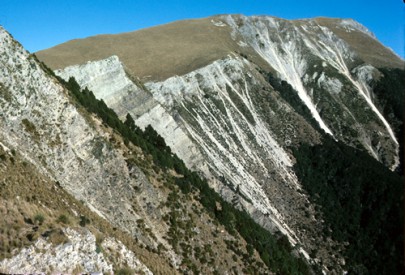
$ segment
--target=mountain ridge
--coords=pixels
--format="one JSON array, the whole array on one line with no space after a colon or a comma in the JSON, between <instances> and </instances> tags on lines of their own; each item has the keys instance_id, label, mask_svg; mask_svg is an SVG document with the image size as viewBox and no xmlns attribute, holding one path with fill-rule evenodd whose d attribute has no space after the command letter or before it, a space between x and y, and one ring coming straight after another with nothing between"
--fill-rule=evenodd
<instances>
[{"instance_id":1,"label":"mountain ridge","mask_svg":"<svg viewBox=\"0 0 405 275\"><path fill-rule=\"evenodd\" d=\"M157 80L162 80L174 75L181 75L202 67L233 52L241 52L251 56L262 66L266 66L267 62L260 62L253 52L240 46L229 36L230 30L228 25L215 24L215 20L226 22L225 15L170 23L137 31L120 34L96 36L74 41L70 41L49 49L37 52L36 55L53 69L60 69L68 66L106 58L112 55L116 54L130 70L144 81ZM349 35L344 29L336 29L346 40L350 37L357 37L362 39L360 43L352 39L351 45L356 45L358 51L362 52L367 61L385 66L403 67L404 63L375 40L371 41L362 37L361 33L353 32ZM380 57L367 55L367 50L364 46L364 39L366 39L368 47L378 49ZM320 20L334 26L337 19L326 19L321 18L310 21ZM280 19L285 22L307 22L308 20L290 20ZM157 58L160 62L158 66L154 63ZM235 18L244 18L246 17L234 15ZM267 16L256 18L273 18ZM164 68L156 71L159 66ZM108 49L114 44L114 49ZM95 43L99 47L94 47ZM195 32L196 28L200 31Z\"/></svg>"},{"instance_id":2,"label":"mountain ridge","mask_svg":"<svg viewBox=\"0 0 405 275\"><path fill-rule=\"evenodd\" d=\"M292 268L276 262L280 255L257 241L262 231L256 227L253 236L240 219L248 220L247 214L263 227L277 236L277 243L306 260L315 270L327 272L370 270L371 266L362 260L361 246L352 241L353 236L344 231L347 212L335 210L334 205L349 206L346 195L353 192L355 203L368 206L353 217L354 235L363 236L362 243L371 243L367 247L384 254L388 251L372 240L378 233L374 227L391 229L375 221L367 228L361 228L373 215L368 211L370 206L379 209L378 213L395 211L403 197L394 195L399 178L387 169L395 170L399 164L399 152L403 141L399 135L403 121L396 105L387 96L403 99L401 70L378 69L380 48L372 46L368 57L351 46L354 42L344 40L342 36L374 39L355 23L346 21L334 31L314 20L293 22L269 17L226 16L197 20L191 24L182 22L158 28L139 52L155 40L155 47L144 53L145 60L157 59L138 76L118 54L52 71L43 66L45 71L75 95L72 104L84 106L102 118L82 113L92 120L98 134L79 125L71 135L93 135L90 146L77 146L74 141L62 148L74 148L87 165L97 168L97 160L107 166L102 183L94 186L92 179L82 178L80 188L85 191L93 210L109 218L116 211L98 203L106 197L92 193L100 189L124 201L115 205L119 213L112 222L130 230L149 248L166 247L165 259L179 270L194 270L199 259L184 257L189 247L172 236L165 241L163 228L169 228L169 234L173 234L175 212L169 212L169 224L160 220L161 211L167 211L150 205L167 196L168 203L178 196L174 192L167 195L169 183L174 182L186 199L189 195L208 209L209 216L218 218L231 233L236 227L248 242L252 242L266 266L276 265L275 273ZM31 73L17 68L25 56L5 51L6 75L3 70L1 93L8 115L20 111L6 103L14 100L13 94L22 91L21 104L27 95L36 94L18 83L29 83ZM15 140L14 130L31 143L39 143L40 151L49 146L41 143L42 137L53 137L38 129L41 121L36 113L21 120L21 125L9 132L10 120L5 118L5 140ZM181 29L191 31L202 24L206 33L194 41L195 36L190 36L186 48L194 44L199 45L182 55L182 48L174 49L179 40L170 34ZM349 160L364 159L364 164L378 167L377 177L350 180L359 170ZM128 180L136 183L135 193L130 192L125 183L119 189L110 187L117 184L115 169L126 179L125 163L118 161L122 155L130 174ZM140 189L144 197L136 199L141 207L140 212L125 211L126 199L132 194L135 199ZM174 42L163 60L153 54L165 46L156 42L167 38ZM156 240L132 222L142 212L148 229L158 236ZM57 168L64 162L53 160L52 154L43 160L30 159L42 169L50 162ZM387 195L393 199L392 204L380 208L373 203ZM354 152L331 166L328 155L337 159L344 150ZM369 189L378 178L389 174L388 182L381 181L381 188ZM131 142L150 153L145 154L127 149ZM73 189L75 178L69 177L61 183L73 184L69 192L82 193ZM389 240L389 251L400 251L398 244ZM371 202L358 190L364 186L370 193ZM11 90L6 74L17 80ZM398 58L385 61L393 67L398 66ZM378 270L396 269L392 263L386 269L378 262ZM53 107L57 113L60 100L54 100ZM146 77L146 70L155 71L154 76ZM64 145L66 138L62 130L60 138ZM21 146L23 152L31 156L32 152ZM141 138L138 134L152 139L152 143ZM43 107L44 116L49 116L48 108ZM61 169L49 169L57 176ZM161 36L162 29L169 30L173 31ZM103 43L91 45L96 51ZM301 263L293 263L294 268L302 268ZM347 177L338 177L345 171L349 171ZM70 126L68 118L61 127ZM361 257L350 258L353 251ZM211 46L205 56L205 45ZM68 61L83 59L81 55ZM228 212L233 206L240 210ZM35 68L35 56L30 56ZM321 156L313 152L328 152ZM368 234L361 235L361 230L367 230ZM124 163L116 167L112 162ZM186 201L179 208L188 207ZM165 175L166 169L175 170ZM313 190L311 182L318 183ZM225 249L220 252L229 257Z\"/></svg>"}]
</instances>

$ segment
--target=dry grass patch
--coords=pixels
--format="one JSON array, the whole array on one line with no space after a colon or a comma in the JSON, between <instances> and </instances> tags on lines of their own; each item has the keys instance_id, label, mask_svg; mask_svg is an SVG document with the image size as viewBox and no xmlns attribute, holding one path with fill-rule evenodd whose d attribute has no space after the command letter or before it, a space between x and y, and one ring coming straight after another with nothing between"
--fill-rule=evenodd
<instances>
[{"instance_id":1,"label":"dry grass patch","mask_svg":"<svg viewBox=\"0 0 405 275\"><path fill-rule=\"evenodd\" d=\"M33 165L22 160L17 152L11 155L6 152L0 147L0 171L0 217L0 259L11 257L17 253L23 248L31 245L39 238L45 238L54 245L64 244L69 240L63 232L63 228L70 227L76 230L86 226L96 237L96 244L101 249L101 243L106 236L112 237L120 241L130 250L149 268L156 274L176 274L175 270L162 257L139 246L131 235L113 226L108 222L100 217L70 195L57 183L40 174ZM122 267L116 266L116 270ZM80 268L78 268L77 272L80 273Z\"/></svg>"},{"instance_id":2,"label":"dry grass patch","mask_svg":"<svg viewBox=\"0 0 405 275\"><path fill-rule=\"evenodd\" d=\"M240 48L231 37L231 29L227 27L219 27L212 24L212 18L181 21L137 31L113 35L100 35L83 39L73 40L49 49L35 53L38 58L53 69L59 69L72 65L81 64L91 60L100 60L116 54L129 70L131 74L138 76L143 80L162 80L175 75L181 75L202 67L226 56L230 53L236 51Z\"/></svg>"}]
</instances>

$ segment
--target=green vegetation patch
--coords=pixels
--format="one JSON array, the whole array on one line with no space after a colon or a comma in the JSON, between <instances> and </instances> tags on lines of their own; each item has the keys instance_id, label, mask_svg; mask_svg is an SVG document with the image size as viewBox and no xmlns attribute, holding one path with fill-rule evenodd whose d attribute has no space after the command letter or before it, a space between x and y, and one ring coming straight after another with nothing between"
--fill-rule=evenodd
<instances>
[{"instance_id":1,"label":"green vegetation patch","mask_svg":"<svg viewBox=\"0 0 405 275\"><path fill-rule=\"evenodd\" d=\"M399 274L403 267L403 230L404 204L403 181L399 175L391 171L366 153L348 146L340 142L336 142L326 135L322 145L311 146L304 144L293 152L297 160L294 168L303 186L309 193L311 201L320 206L326 225L324 234L342 243L348 243L345 253L349 274Z\"/></svg>"},{"instance_id":2,"label":"green vegetation patch","mask_svg":"<svg viewBox=\"0 0 405 275\"><path fill-rule=\"evenodd\" d=\"M36 128L35 124L34 124L30 121L28 119L24 118L21 122L25 130L33 136L34 140L39 141L40 137L40 135Z\"/></svg>"},{"instance_id":3,"label":"green vegetation patch","mask_svg":"<svg viewBox=\"0 0 405 275\"><path fill-rule=\"evenodd\" d=\"M12 94L11 93L8 89L1 84L0 85L0 95L5 101L10 102L11 102L12 98Z\"/></svg>"},{"instance_id":4,"label":"green vegetation patch","mask_svg":"<svg viewBox=\"0 0 405 275\"><path fill-rule=\"evenodd\" d=\"M380 80L372 85L374 94L376 97L377 105L394 130L400 145L400 152L405 152L404 151L404 117L405 89L405 70L395 69L381 68L379 69L383 76ZM403 167L404 159L403 161L404 154L400 153L400 158L399 173L404 174Z\"/></svg>"}]
</instances>

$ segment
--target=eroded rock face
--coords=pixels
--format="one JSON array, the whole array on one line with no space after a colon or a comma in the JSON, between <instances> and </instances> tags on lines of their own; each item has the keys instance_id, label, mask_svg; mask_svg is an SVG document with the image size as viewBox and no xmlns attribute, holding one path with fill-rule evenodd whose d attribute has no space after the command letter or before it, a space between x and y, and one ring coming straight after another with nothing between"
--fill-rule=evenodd
<instances>
[{"instance_id":1,"label":"eroded rock face","mask_svg":"<svg viewBox=\"0 0 405 275\"><path fill-rule=\"evenodd\" d=\"M140 174L139 180L131 177L123 156L113 149L102 132L98 130L96 124L86 120L70 102L63 87L41 70L37 62L2 29L0 36L2 48L1 64L2 68L0 77L3 87L10 95L9 101L1 98L1 106L3 113L1 120L1 138L9 144L25 153L25 157L35 164L52 178L58 181L78 198L85 201L100 211L102 215L112 219L107 210L111 207L119 213L127 213L126 209L113 201L117 199L132 197L131 187L146 179ZM99 194L107 192L112 188L123 193L119 196L112 196L110 201L104 201Z\"/></svg>"},{"instance_id":2,"label":"eroded rock face","mask_svg":"<svg viewBox=\"0 0 405 275\"><path fill-rule=\"evenodd\" d=\"M176 153L190 167L200 166L203 161L198 150L190 139L181 123L175 113L171 114L161 105L145 87L141 87L140 82L136 83L136 78L127 74L123 65L115 55L104 60L89 62L83 65L67 67L63 70L57 70L55 73L66 80L73 76L81 87L91 89L97 98L102 99L123 119L128 112L135 120L137 125L143 129L150 124L164 137L167 144L173 148L177 148Z\"/></svg>"},{"instance_id":3,"label":"eroded rock face","mask_svg":"<svg viewBox=\"0 0 405 275\"><path fill-rule=\"evenodd\" d=\"M252 64L272 70L274 75L290 84L296 91L299 97L321 129L335 138L356 147L363 148L375 158L393 170L398 166L398 144L392 128L376 106L369 84L378 70L372 67L380 66L377 56L386 56L392 66L395 67L404 61L392 54L380 44L369 30L360 24L350 19L333 19L321 18L291 21L267 16L248 17L239 15L223 15L211 19L212 27L222 31L211 33L220 36L226 29L235 44L229 45L231 51L240 53L251 60ZM84 87L90 85L100 97L107 101L120 114L132 113L136 118L156 106L149 94L140 92L142 90L131 85L116 57L92 64L91 62L76 68L71 67L58 72L66 77L74 74ZM154 121L151 115L139 120L139 125L144 126L148 123L154 123L166 139L170 141L171 131L177 129L176 134L188 150L179 153L189 166L198 162L192 162L199 154L187 140L184 127L178 128L157 106L154 111L160 113L160 118ZM165 94L184 94L187 98L190 85L186 83L174 84L179 76L163 81L167 86ZM160 95L154 98L165 100L165 105L173 103L170 96ZM371 48L365 53L362 46L366 40ZM375 142L375 135L379 136L380 142ZM106 90L114 90L114 97ZM175 111L169 115L178 118ZM81 75L78 70L83 71L85 75ZM126 59L122 62L133 63ZM46 51L40 54L46 57ZM168 121L162 125L161 120ZM203 59L203 55L195 57ZM171 144L174 148L179 145ZM108 79L115 79L111 83ZM120 41L117 46L122 46Z\"/></svg>"},{"instance_id":4,"label":"eroded rock face","mask_svg":"<svg viewBox=\"0 0 405 275\"><path fill-rule=\"evenodd\" d=\"M299 141L320 142L320 135L280 97L250 62L235 56L230 57L184 76L171 78L161 83L146 83L147 92L153 96L156 106L136 119L137 124L141 127L151 124L165 140L175 153L181 157L189 167L201 172L211 181L211 185L228 200L238 204L247 211L259 222L269 230L284 232L293 244L302 243L307 237L301 233L297 226L305 226L314 230L321 228L315 220L303 219L307 211L313 212L312 208L303 211L302 206L308 204L306 197L301 193L299 183L292 169L294 159L284 146L294 144ZM66 79L70 76L78 77L80 84L85 77L87 70L93 70L90 65L71 67L65 71L56 72ZM96 90L95 95L109 103L108 99ZM97 88L98 84L86 84ZM111 85L111 93L115 89ZM119 82L113 79L112 83ZM303 248L302 252L307 255Z\"/></svg>"},{"instance_id":5,"label":"eroded rock face","mask_svg":"<svg viewBox=\"0 0 405 275\"><path fill-rule=\"evenodd\" d=\"M86 118L71 103L63 87L43 70L38 62L16 42L11 37L4 29L0 29L1 52L0 61L1 66L0 73L1 92L0 103L1 110L0 123L1 130L0 139L10 147L18 149L26 160L32 163L44 174L56 181L79 200L83 201L93 210L112 223L135 235L142 235L136 223L139 215L132 211L131 206L135 196L134 187L151 185L147 178L139 168L133 165L129 167L121 151L115 149L108 139L110 135L101 129L97 120ZM143 192L148 193L149 200L157 201L157 194L153 188L142 188ZM155 245L155 241L145 236L139 239L148 245ZM159 214L156 204L151 204L154 212Z\"/></svg>"},{"instance_id":6,"label":"eroded rock face","mask_svg":"<svg viewBox=\"0 0 405 275\"><path fill-rule=\"evenodd\" d=\"M156 103L151 95L135 84L129 77L130 77L125 71L122 63L119 61L117 56L112 56L104 60L97 62L89 62L80 66L68 67L63 70L57 70L56 73L66 80L68 80L70 76L74 76L79 85L84 88L86 87L90 90L95 92L98 98L102 98L110 106L115 110L118 115L125 116L129 111L136 118L154 107Z\"/></svg>"},{"instance_id":7,"label":"eroded rock face","mask_svg":"<svg viewBox=\"0 0 405 275\"><path fill-rule=\"evenodd\" d=\"M40 272L49 273L114 273L113 261L111 262L97 249L96 238L91 232L86 229L76 230L69 228L65 228L62 233L67 237L67 242L56 246L42 238L38 239L34 245L27 248L23 248L18 255L0 262L0 269L12 273L36 273ZM117 259L114 260L121 262L136 272L141 272L144 274L153 274L150 270L139 261L132 251L130 251L120 242L112 238L108 238L103 241L98 249L104 249L110 253Z\"/></svg>"},{"instance_id":8,"label":"eroded rock face","mask_svg":"<svg viewBox=\"0 0 405 275\"><path fill-rule=\"evenodd\" d=\"M199 202L199 192L195 190L192 194L184 195L175 184L176 177L182 177L171 171L164 171L154 164L149 156L145 156L141 149L129 144L125 146L122 138L112 129L107 127L97 118L86 111L69 96L68 92L53 74L17 43L4 29L0 28L0 136L1 160L7 159L9 165L15 160L12 152L16 152L21 166L23 162L35 168L35 172L69 193L113 226L109 229L126 242L127 248L115 240L106 238L102 244L105 248L117 252L117 264L132 265L132 269L149 273L144 267L148 261L148 269L174 275L176 270L187 272L198 267L205 273L219 272L226 273L232 271L240 273L249 266L263 273L265 268L256 252L244 259L247 252L246 243L240 236L229 234L224 227L211 217ZM169 118L168 123L161 123L161 130L170 133L179 126L178 120L148 92L133 82L125 73L121 64L113 57L97 67L101 76L90 74L85 85L96 84L93 88L100 88L103 96L110 98L120 114L125 115L127 110L135 117L140 113L139 121L159 120L162 116ZM111 263L95 253L94 236L88 232L74 232L66 229L65 234L69 240L66 246L50 247L46 238L29 248L19 251L8 251L10 259L3 267L7 270L21 270L29 272L46 269L44 265L51 264L58 270L70 272L76 267L67 265L82 255L77 246L85 246L82 252L92 258L86 266L81 266L87 271L100 270L111 271ZM179 135L183 135L183 140L171 139L175 146L184 145L183 154L191 159L203 158L184 130L179 129ZM128 243L136 243L136 248L147 250L151 259L145 259L145 254L141 254L144 262L138 261L129 249ZM210 247L208 258L202 258L199 253L187 254L191 251L198 251L203 247ZM51 255L38 253L35 249L36 245L41 249L50 250ZM59 265L55 262L71 252L71 257ZM234 250L227 249L227 241L235 244ZM79 219L78 213L70 209L75 219ZM7 179L2 184L13 184L12 179ZM131 105L122 109L123 101ZM235 256L238 260L238 266L234 266ZM132 105L131 97L139 105ZM114 89L104 87L109 83ZM61 208L68 204L63 200ZM30 180L20 177L18 181ZM35 261L29 262L31 256ZM178 223L171 221L177 219Z\"/></svg>"},{"instance_id":9,"label":"eroded rock face","mask_svg":"<svg viewBox=\"0 0 405 275\"><path fill-rule=\"evenodd\" d=\"M393 170L398 164L398 143L391 127L373 102L372 92L368 84L373 77L373 71L377 71L373 66L364 63L359 53L355 51L351 45L335 33L332 29L325 26L317 20L290 21L267 17L224 16L223 20L233 27L233 36L251 46L276 72L279 77L289 83L297 92L300 98L310 111L313 117L324 131L337 139L353 145L359 143L374 157ZM336 23L338 27L369 36L370 41L375 39L365 27L353 21L343 20ZM383 151L371 144L370 139L374 132L380 132ZM386 154L390 155L390 160L386 159Z\"/></svg>"},{"instance_id":10,"label":"eroded rock face","mask_svg":"<svg viewBox=\"0 0 405 275\"><path fill-rule=\"evenodd\" d=\"M264 78L250 61L236 56L230 56L225 59L219 60L208 66L183 76L170 78L165 81L157 83L146 83L146 87L150 90L156 99L171 112L178 112L188 133L199 149L209 168L208 179L213 175L212 185L229 201L248 211L260 224L272 231L280 231L287 236L292 244L305 244L301 252L307 257L306 249L315 245L301 229L304 227L315 236L321 226L317 220L302 218L313 215L314 211L309 205L308 201L300 186L292 167L295 160L286 146L300 142L320 143L320 134L294 110Z\"/></svg>"}]
</instances>

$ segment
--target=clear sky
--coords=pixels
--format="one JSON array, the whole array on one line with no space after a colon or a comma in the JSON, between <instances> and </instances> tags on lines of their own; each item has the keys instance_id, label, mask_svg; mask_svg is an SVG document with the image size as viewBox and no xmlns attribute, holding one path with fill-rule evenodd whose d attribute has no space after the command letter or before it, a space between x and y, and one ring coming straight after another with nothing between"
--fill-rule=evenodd
<instances>
[{"instance_id":1,"label":"clear sky","mask_svg":"<svg viewBox=\"0 0 405 275\"><path fill-rule=\"evenodd\" d=\"M126 32L183 19L200 18L218 14L237 13L247 15L270 15L288 19L308 18L319 16L346 18L353 18L371 30L383 44L391 48L400 56L404 57L405 5L402 0L312 0L304 1L282 0L151 0L144 1L135 0L0 0L0 23L20 42L30 51L33 52L50 47L75 38L82 38L98 34L108 34Z\"/></svg>"}]
</instances>

